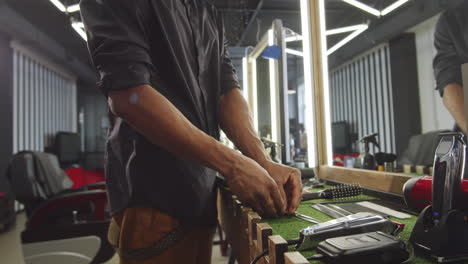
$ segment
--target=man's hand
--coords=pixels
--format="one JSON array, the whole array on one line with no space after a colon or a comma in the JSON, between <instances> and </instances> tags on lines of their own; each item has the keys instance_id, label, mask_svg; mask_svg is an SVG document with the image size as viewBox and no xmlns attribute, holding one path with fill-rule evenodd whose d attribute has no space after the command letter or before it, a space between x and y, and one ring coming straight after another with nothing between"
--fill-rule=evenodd
<instances>
[{"instance_id":1,"label":"man's hand","mask_svg":"<svg viewBox=\"0 0 468 264\"><path fill-rule=\"evenodd\" d=\"M269 161L263 166L268 172L270 176L274 179L278 186L280 192L287 205L286 213L291 214L295 213L302 199L302 193L301 172L297 169L286 166L270 161Z\"/></svg>"},{"instance_id":2,"label":"man's hand","mask_svg":"<svg viewBox=\"0 0 468 264\"><path fill-rule=\"evenodd\" d=\"M278 181L274 180L265 169L260 166L257 162L245 156L239 155L239 156L229 169L223 173L227 183L231 190L237 197L241 201L252 207L255 211L264 216L271 217L275 217L284 215L286 208L286 202L283 187L279 188ZM277 175L281 174L279 169L273 169ZM279 180L282 177L276 176ZM281 180L279 182L285 182L287 181Z\"/></svg>"}]
</instances>

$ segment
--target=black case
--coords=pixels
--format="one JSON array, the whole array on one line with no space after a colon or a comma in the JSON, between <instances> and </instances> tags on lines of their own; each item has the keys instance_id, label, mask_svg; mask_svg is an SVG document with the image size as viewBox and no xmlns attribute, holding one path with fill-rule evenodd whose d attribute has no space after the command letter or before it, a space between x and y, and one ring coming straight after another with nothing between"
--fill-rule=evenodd
<instances>
[{"instance_id":1,"label":"black case","mask_svg":"<svg viewBox=\"0 0 468 264\"><path fill-rule=\"evenodd\" d=\"M395 264L404 262L409 259L409 254L406 250L406 246L404 242L397 238L382 232L371 232L362 234L333 238L325 240L318 245L317 251L324 256L327 263L346 263L373 264L377 263L382 264Z\"/></svg>"}]
</instances>

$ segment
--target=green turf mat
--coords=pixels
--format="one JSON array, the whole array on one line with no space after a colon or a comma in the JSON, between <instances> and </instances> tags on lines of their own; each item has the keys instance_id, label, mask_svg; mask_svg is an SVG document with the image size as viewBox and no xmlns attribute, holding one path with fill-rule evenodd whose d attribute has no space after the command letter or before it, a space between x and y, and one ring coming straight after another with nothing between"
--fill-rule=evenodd
<instances>
[{"instance_id":1,"label":"green turf mat","mask_svg":"<svg viewBox=\"0 0 468 264\"><path fill-rule=\"evenodd\" d=\"M287 240L297 238L300 230L314 224L294 217L284 217L276 219L265 219L262 221L269 224L273 230L273 235L280 235ZM301 203L297 211L298 213L306 215L321 221L327 221L333 219L311 207L312 204L322 200L315 200L313 201L306 201ZM408 241L412 230L418 217L414 216L410 219L402 219L390 218L394 221L405 224L405 228L399 235L404 241ZM414 264L431 263L437 263L421 258L415 258L408 263ZM315 251L303 251L302 254L306 257L314 255ZM372 197L361 195L358 199L372 199ZM309 263L322 263L319 261L312 261ZM295 250L292 246L289 250Z\"/></svg>"}]
</instances>

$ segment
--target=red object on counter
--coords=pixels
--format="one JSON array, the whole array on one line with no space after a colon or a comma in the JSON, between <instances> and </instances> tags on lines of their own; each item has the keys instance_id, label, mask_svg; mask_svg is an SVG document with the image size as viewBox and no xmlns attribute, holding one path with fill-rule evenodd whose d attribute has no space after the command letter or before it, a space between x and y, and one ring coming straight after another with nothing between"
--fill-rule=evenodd
<instances>
[{"instance_id":1,"label":"red object on counter","mask_svg":"<svg viewBox=\"0 0 468 264\"><path fill-rule=\"evenodd\" d=\"M69 168L65 170L65 172L69 178L73 181L74 185L73 184L72 189L77 189L84 186L101 182L105 182L105 176L103 171L99 170L86 170L80 167L75 167L77 168Z\"/></svg>"},{"instance_id":2,"label":"red object on counter","mask_svg":"<svg viewBox=\"0 0 468 264\"><path fill-rule=\"evenodd\" d=\"M351 154L333 154L333 158L334 166L338 166L343 167L344 165L345 156L346 157L350 157L357 158L361 155L358 153L353 153Z\"/></svg>"},{"instance_id":3,"label":"red object on counter","mask_svg":"<svg viewBox=\"0 0 468 264\"><path fill-rule=\"evenodd\" d=\"M406 203L409 207L414 209L421 210L428 206L432 204L432 176L423 176L421 177L416 177L407 181L403 187L404 191L404 195ZM468 179L462 179L462 191L468 195Z\"/></svg>"}]
</instances>

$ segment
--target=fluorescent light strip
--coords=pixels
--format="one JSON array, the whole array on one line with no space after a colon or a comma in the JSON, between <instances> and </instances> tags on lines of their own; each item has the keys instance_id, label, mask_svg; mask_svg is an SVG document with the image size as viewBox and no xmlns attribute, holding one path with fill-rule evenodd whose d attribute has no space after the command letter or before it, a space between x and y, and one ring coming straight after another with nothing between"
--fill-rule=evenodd
<instances>
[{"instance_id":1,"label":"fluorescent light strip","mask_svg":"<svg viewBox=\"0 0 468 264\"><path fill-rule=\"evenodd\" d=\"M409 1L410 0L400 0L385 8L385 9L381 11L381 15L384 16L390 13L395 10Z\"/></svg>"},{"instance_id":2,"label":"fluorescent light strip","mask_svg":"<svg viewBox=\"0 0 468 264\"><path fill-rule=\"evenodd\" d=\"M277 94L278 88L277 90L276 67L276 61L273 59L269 59L270 91L271 116L271 137L272 141L279 143L278 125L277 114ZM274 33L273 29L268 30L268 45L271 46L275 45Z\"/></svg>"},{"instance_id":3,"label":"fluorescent light strip","mask_svg":"<svg viewBox=\"0 0 468 264\"><path fill-rule=\"evenodd\" d=\"M73 4L75 5L71 5L66 8L66 11L69 13L77 12L80 11L80 8L79 4Z\"/></svg>"},{"instance_id":4,"label":"fluorescent light strip","mask_svg":"<svg viewBox=\"0 0 468 264\"><path fill-rule=\"evenodd\" d=\"M77 33L86 41L87 41L87 36L82 26L80 26L84 23L80 22L72 22L72 26Z\"/></svg>"},{"instance_id":5,"label":"fluorescent light strip","mask_svg":"<svg viewBox=\"0 0 468 264\"><path fill-rule=\"evenodd\" d=\"M294 36L285 38L285 42L292 42L299 41L303 40L302 36L298 35Z\"/></svg>"},{"instance_id":6,"label":"fluorescent light strip","mask_svg":"<svg viewBox=\"0 0 468 264\"><path fill-rule=\"evenodd\" d=\"M313 74L311 48L312 50L311 41L311 27L310 0L300 0L302 30L303 38L303 49L304 57L303 61L304 65L304 78L305 100L305 128L308 136L307 155L309 168L313 168L317 167L316 146L316 132L314 120L315 114L315 108L313 92L313 85L312 78Z\"/></svg>"},{"instance_id":7,"label":"fluorescent light strip","mask_svg":"<svg viewBox=\"0 0 468 264\"><path fill-rule=\"evenodd\" d=\"M79 27L84 29L85 27L83 22L72 22L75 24Z\"/></svg>"},{"instance_id":8,"label":"fluorescent light strip","mask_svg":"<svg viewBox=\"0 0 468 264\"><path fill-rule=\"evenodd\" d=\"M63 4L63 3L58 0L50 0L50 2L54 4L61 12L65 12L66 11L66 7Z\"/></svg>"},{"instance_id":9,"label":"fluorescent light strip","mask_svg":"<svg viewBox=\"0 0 468 264\"><path fill-rule=\"evenodd\" d=\"M375 16L379 17L381 16L381 12L380 11L365 4L355 0L342 0L342 1L347 3L358 8Z\"/></svg>"},{"instance_id":10,"label":"fluorescent light strip","mask_svg":"<svg viewBox=\"0 0 468 264\"><path fill-rule=\"evenodd\" d=\"M368 26L367 24L358 24L360 25L356 25L345 27L328 30L327 29L326 34L327 36L332 35L345 33L354 31L359 30L365 28L369 27Z\"/></svg>"},{"instance_id":11,"label":"fluorescent light strip","mask_svg":"<svg viewBox=\"0 0 468 264\"><path fill-rule=\"evenodd\" d=\"M243 95L246 101L248 102L249 100L249 81L248 76L249 78L248 69L248 61L247 57L245 57L242 59L243 69Z\"/></svg>"},{"instance_id":12,"label":"fluorescent light strip","mask_svg":"<svg viewBox=\"0 0 468 264\"><path fill-rule=\"evenodd\" d=\"M285 51L286 53L302 57L304 56L304 53L301 51L296 50L288 48L286 48Z\"/></svg>"},{"instance_id":13,"label":"fluorescent light strip","mask_svg":"<svg viewBox=\"0 0 468 264\"><path fill-rule=\"evenodd\" d=\"M257 71L257 64L255 59L254 58L251 62L252 72L252 81L253 79L252 86L252 98L253 110L252 108L254 122L255 130L258 134L259 133L259 129L258 110L258 96Z\"/></svg>"},{"instance_id":14,"label":"fluorescent light strip","mask_svg":"<svg viewBox=\"0 0 468 264\"><path fill-rule=\"evenodd\" d=\"M342 40L335 45L327 51L327 55L330 55L337 50L345 45L353 39L368 29L368 28L367 24L366 26L352 33ZM326 35L324 34L323 34L324 36Z\"/></svg>"},{"instance_id":15,"label":"fluorescent light strip","mask_svg":"<svg viewBox=\"0 0 468 264\"><path fill-rule=\"evenodd\" d=\"M326 30L326 17L325 0L319 0L319 10L321 38L321 43L322 51L321 55L322 57L322 61L323 91L324 109L325 115L324 119L325 127L326 142L327 160L328 165L331 166L333 165L333 151L332 134L331 123L332 125L331 116L330 96L329 85L329 80L327 48L327 38L325 34Z\"/></svg>"}]
</instances>

